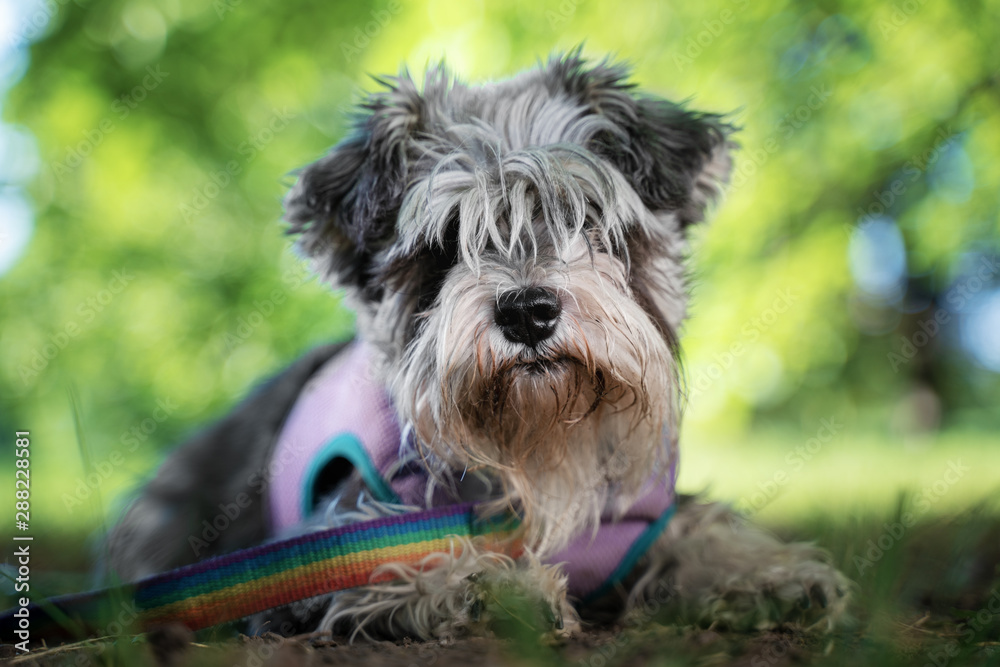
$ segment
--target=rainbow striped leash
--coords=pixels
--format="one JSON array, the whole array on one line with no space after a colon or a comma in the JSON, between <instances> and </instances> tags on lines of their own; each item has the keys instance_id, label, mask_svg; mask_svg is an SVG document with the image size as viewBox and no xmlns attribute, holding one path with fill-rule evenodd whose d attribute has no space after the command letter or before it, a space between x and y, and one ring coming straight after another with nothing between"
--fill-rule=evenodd
<instances>
[{"instance_id":1,"label":"rainbow striped leash","mask_svg":"<svg viewBox=\"0 0 1000 667\"><path fill-rule=\"evenodd\" d=\"M99 630L100 619L119 618L125 610L146 629L159 625L179 623L196 630L235 621L266 610L340 590L391 579L391 573L375 573L380 566L390 563L416 564L430 554L461 550L461 538L476 538L485 548L517 557L522 548L515 534L519 520L510 516L479 519L474 504L466 503L384 518L308 534L215 557L139 581L127 587L57 597L27 606L32 639L81 638ZM19 621L16 608L3 613L0 622L4 639L11 637Z\"/></svg>"}]
</instances>

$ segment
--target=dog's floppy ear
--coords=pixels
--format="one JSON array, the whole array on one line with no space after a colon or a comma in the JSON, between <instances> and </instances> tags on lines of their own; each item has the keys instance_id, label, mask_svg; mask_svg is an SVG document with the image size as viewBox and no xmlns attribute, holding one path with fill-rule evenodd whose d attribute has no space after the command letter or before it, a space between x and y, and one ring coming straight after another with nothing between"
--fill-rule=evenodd
<instances>
[{"instance_id":1,"label":"dog's floppy ear","mask_svg":"<svg viewBox=\"0 0 1000 667\"><path fill-rule=\"evenodd\" d=\"M709 203L717 199L728 182L732 164L730 152L734 145L727 139L731 129L716 115L687 111L680 106L662 99L639 98L606 113L624 131L620 134L601 136L596 149L617 165L649 209L656 211L675 211L682 226L702 221Z\"/></svg>"},{"instance_id":2,"label":"dog's floppy ear","mask_svg":"<svg viewBox=\"0 0 1000 667\"><path fill-rule=\"evenodd\" d=\"M284 200L285 220L289 223L288 234L299 235L301 248L320 265L316 268L328 278L343 286L364 287L370 277L371 259L377 251L392 243L395 235L395 220L402 202L407 180L407 142L419 120L421 99L412 82L405 74L396 79L379 81L389 90L369 97L357 115L353 133L331 149L327 155L302 170L296 183Z\"/></svg>"},{"instance_id":3,"label":"dog's floppy ear","mask_svg":"<svg viewBox=\"0 0 1000 667\"><path fill-rule=\"evenodd\" d=\"M691 111L664 99L634 95L627 66L606 61L588 68L578 49L565 56L553 58L549 65L549 76L561 83L566 92L587 104L593 111L611 121L612 129L596 133L591 139L590 148L617 166L650 210L675 212L681 224L685 226L703 220L709 203L718 197L728 180L731 167L730 151L736 146L728 138L735 129L721 115Z\"/></svg>"}]
</instances>

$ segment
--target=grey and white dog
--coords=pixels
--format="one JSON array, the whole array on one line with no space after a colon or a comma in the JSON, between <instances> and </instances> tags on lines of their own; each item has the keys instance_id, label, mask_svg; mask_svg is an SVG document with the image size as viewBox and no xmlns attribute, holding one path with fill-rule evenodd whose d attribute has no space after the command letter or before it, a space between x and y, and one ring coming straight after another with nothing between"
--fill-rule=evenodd
<instances>
[{"instance_id":1,"label":"grey and white dog","mask_svg":"<svg viewBox=\"0 0 1000 667\"><path fill-rule=\"evenodd\" d=\"M484 631L490 624L489 595L500 588L519 593L544 607L556 633L572 633L582 613L627 614L655 594L684 621L761 629L789 623L829 630L844 614L851 585L814 546L781 543L718 505L673 495L681 395L677 334L685 316L684 260L688 227L700 221L729 178L732 127L721 117L637 93L620 64L587 64L576 51L503 82L473 87L453 80L443 67L430 69L421 91L407 74L384 80L385 90L367 97L352 135L303 171L286 201L286 220L319 273L346 293L357 313L359 341L313 351L245 401L235 412L173 453L108 538L111 566L128 580L271 539L281 531L274 511L279 443L319 385L361 358L367 383L386 395L397 435L386 480L416 470L427 480L417 496L379 495L358 460L340 455L309 479L315 499L299 530L338 525L442 502L475 499L496 510L515 509L521 516L526 554L514 559L469 542L418 566L399 564L395 580L335 594L318 606L296 608L294 630L304 627L429 638ZM573 587L574 548L583 554L597 542L615 548L615 526L647 499L652 487L669 500L649 517L644 548L624 544L632 560L610 555L619 577L581 608ZM288 611L257 620L257 626L275 628Z\"/></svg>"}]
</instances>

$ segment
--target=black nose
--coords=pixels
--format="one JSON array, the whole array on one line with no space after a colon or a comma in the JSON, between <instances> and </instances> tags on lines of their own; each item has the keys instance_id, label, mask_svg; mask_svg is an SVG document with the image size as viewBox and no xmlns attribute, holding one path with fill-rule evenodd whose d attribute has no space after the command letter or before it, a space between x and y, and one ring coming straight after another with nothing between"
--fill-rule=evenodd
<instances>
[{"instance_id":1,"label":"black nose","mask_svg":"<svg viewBox=\"0 0 1000 667\"><path fill-rule=\"evenodd\" d=\"M498 298L495 307L495 320L505 338L512 342L519 343L533 347L551 336L555 329L561 309L557 295L546 289L538 286L525 289L516 289L502 293Z\"/></svg>"}]
</instances>

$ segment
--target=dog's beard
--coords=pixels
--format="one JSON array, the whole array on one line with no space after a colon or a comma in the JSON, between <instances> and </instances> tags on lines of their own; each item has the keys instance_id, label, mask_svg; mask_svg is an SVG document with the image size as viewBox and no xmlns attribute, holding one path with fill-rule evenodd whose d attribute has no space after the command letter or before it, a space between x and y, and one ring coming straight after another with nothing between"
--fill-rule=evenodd
<instances>
[{"instance_id":1,"label":"dog's beard","mask_svg":"<svg viewBox=\"0 0 1000 667\"><path fill-rule=\"evenodd\" d=\"M670 348L653 322L628 293L621 264L607 255L583 253L543 277L559 294L564 308L555 334L534 349L507 341L492 321L496 292L514 286L509 269L481 267L478 273L458 267L445 283L439 302L391 374L389 383L404 420L411 425L421 448L457 472L483 467L499 476L504 495L491 505L493 510L514 506L521 512L529 545L541 553L553 553L587 528L596 529L603 512L624 513L654 476L667 474L676 422L676 370Z\"/></svg>"}]
</instances>

